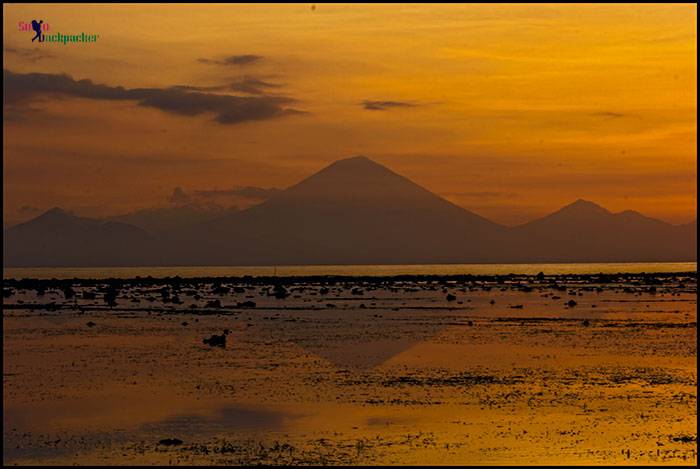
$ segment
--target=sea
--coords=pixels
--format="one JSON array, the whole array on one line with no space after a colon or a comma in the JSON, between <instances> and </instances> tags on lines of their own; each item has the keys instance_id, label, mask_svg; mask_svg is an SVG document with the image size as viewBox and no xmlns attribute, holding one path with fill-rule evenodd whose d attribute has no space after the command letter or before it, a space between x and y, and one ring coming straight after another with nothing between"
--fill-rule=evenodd
<instances>
[{"instance_id":1,"label":"sea","mask_svg":"<svg viewBox=\"0 0 700 469\"><path fill-rule=\"evenodd\" d=\"M420 265L314 265L292 266L191 266L115 267L55 267L3 268L3 279L51 279L120 278L151 277L158 278L178 276L182 278L205 277L280 276L320 276L325 275L348 276L442 275L499 275L516 274L535 275L542 271L546 275L569 274L658 273L697 272L697 262L641 262L639 263L559 263L537 264L442 264Z\"/></svg>"}]
</instances>

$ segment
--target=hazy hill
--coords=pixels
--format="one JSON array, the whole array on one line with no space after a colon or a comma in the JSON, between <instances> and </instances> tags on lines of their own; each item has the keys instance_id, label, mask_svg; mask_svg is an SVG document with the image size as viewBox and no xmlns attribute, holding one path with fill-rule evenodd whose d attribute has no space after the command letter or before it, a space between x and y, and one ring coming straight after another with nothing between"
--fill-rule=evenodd
<instances>
[{"instance_id":1,"label":"hazy hill","mask_svg":"<svg viewBox=\"0 0 700 469\"><path fill-rule=\"evenodd\" d=\"M79 217L58 208L53 208L36 218L5 230L4 235L4 263L8 266L99 266L110 265L114 266L142 264L158 260L153 254L154 238L144 230L124 223L109 221L103 221Z\"/></svg>"},{"instance_id":2,"label":"hazy hill","mask_svg":"<svg viewBox=\"0 0 700 469\"><path fill-rule=\"evenodd\" d=\"M523 255L522 261L581 262L672 261L687 261L696 259L696 244L694 230L695 223L678 226L645 216L635 211L624 211L616 214L590 201L579 200L552 214L512 229L515 242Z\"/></svg>"}]
</instances>

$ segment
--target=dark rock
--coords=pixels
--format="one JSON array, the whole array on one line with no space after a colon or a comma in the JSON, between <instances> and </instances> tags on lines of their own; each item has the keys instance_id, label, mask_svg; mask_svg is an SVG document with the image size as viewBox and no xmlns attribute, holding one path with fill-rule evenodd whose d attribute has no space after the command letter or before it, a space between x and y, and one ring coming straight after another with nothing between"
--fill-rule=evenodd
<instances>
[{"instance_id":1,"label":"dark rock","mask_svg":"<svg viewBox=\"0 0 700 469\"><path fill-rule=\"evenodd\" d=\"M211 346L212 347L216 346L220 347L225 348L226 344L227 336L230 333L228 329L224 329L223 334L221 335L211 335L210 338L204 338L202 342Z\"/></svg>"},{"instance_id":2,"label":"dark rock","mask_svg":"<svg viewBox=\"0 0 700 469\"><path fill-rule=\"evenodd\" d=\"M93 300L98 297L95 294L95 292L88 291L84 291L83 294L83 299L86 300Z\"/></svg>"},{"instance_id":3,"label":"dark rock","mask_svg":"<svg viewBox=\"0 0 700 469\"><path fill-rule=\"evenodd\" d=\"M183 444L183 441L177 438L167 438L159 441L158 445L170 446L179 445Z\"/></svg>"}]
</instances>

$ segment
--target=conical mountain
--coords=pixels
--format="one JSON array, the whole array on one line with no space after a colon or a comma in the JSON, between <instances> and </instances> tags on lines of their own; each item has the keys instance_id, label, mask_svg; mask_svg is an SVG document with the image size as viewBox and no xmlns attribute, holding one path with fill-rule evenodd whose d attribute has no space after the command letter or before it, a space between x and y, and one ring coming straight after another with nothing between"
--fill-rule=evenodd
<instances>
[{"instance_id":1,"label":"conical mountain","mask_svg":"<svg viewBox=\"0 0 700 469\"><path fill-rule=\"evenodd\" d=\"M241 212L197 226L189 235L192 259L206 257L210 263L224 264L233 262L247 264L306 264L427 263L496 260L494 247L505 234L505 228L453 204L366 157L354 157L335 162L263 203ZM207 233L206 241L200 237L200 232Z\"/></svg>"}]
</instances>

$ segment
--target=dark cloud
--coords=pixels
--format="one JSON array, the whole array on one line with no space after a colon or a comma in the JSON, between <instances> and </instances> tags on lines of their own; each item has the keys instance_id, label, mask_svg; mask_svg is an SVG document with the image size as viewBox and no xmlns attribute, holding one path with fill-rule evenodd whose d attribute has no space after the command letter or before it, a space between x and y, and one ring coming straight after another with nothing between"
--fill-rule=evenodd
<instances>
[{"instance_id":1,"label":"dark cloud","mask_svg":"<svg viewBox=\"0 0 700 469\"><path fill-rule=\"evenodd\" d=\"M367 110L387 110L395 108L415 107L417 105L413 103L394 101L381 101L365 100L360 104Z\"/></svg>"},{"instance_id":2,"label":"dark cloud","mask_svg":"<svg viewBox=\"0 0 700 469\"><path fill-rule=\"evenodd\" d=\"M198 62L208 64L231 66L241 66L250 65L259 62L264 58L262 56L250 54L245 54L243 55L235 55L227 57L223 59L212 59L202 58L198 59Z\"/></svg>"},{"instance_id":3,"label":"dark cloud","mask_svg":"<svg viewBox=\"0 0 700 469\"><path fill-rule=\"evenodd\" d=\"M205 198L213 198L225 196L241 197L241 198L257 200L265 200L281 192L281 189L275 188L266 188L251 186L243 186L241 187L235 187L231 189L223 190L203 190L195 191L195 195Z\"/></svg>"},{"instance_id":4,"label":"dark cloud","mask_svg":"<svg viewBox=\"0 0 700 469\"><path fill-rule=\"evenodd\" d=\"M55 57L54 55L44 50L36 49L5 47L4 50L6 52L14 55L24 60L31 62L35 62L39 60L46 59Z\"/></svg>"},{"instance_id":5,"label":"dark cloud","mask_svg":"<svg viewBox=\"0 0 700 469\"><path fill-rule=\"evenodd\" d=\"M267 93L271 89L278 88L282 86L282 85L266 81L253 77L245 77L230 84L229 89L233 91L256 95L262 95Z\"/></svg>"},{"instance_id":6,"label":"dark cloud","mask_svg":"<svg viewBox=\"0 0 700 469\"><path fill-rule=\"evenodd\" d=\"M174 205L185 205L189 204L192 200L189 194L188 194L180 187L176 187L173 192L168 198L168 202Z\"/></svg>"},{"instance_id":7,"label":"dark cloud","mask_svg":"<svg viewBox=\"0 0 700 469\"><path fill-rule=\"evenodd\" d=\"M231 91L254 95L264 95L273 89L281 88L282 85L263 80L253 76L245 76L227 84L222 85L206 86L178 85L172 88L189 91L215 92L216 91Z\"/></svg>"},{"instance_id":8,"label":"dark cloud","mask_svg":"<svg viewBox=\"0 0 700 469\"><path fill-rule=\"evenodd\" d=\"M608 118L619 118L624 117L627 115L622 113L610 111L603 111L599 112L595 112L591 114L594 116Z\"/></svg>"},{"instance_id":9,"label":"dark cloud","mask_svg":"<svg viewBox=\"0 0 700 469\"><path fill-rule=\"evenodd\" d=\"M224 124L234 124L247 121L268 119L302 112L285 106L295 101L291 98L279 96L238 96L195 91L181 87L161 88L141 88L129 89L119 86L112 86L97 84L88 79L75 80L68 75L37 73L17 73L4 69L4 88L5 104L11 106L21 103L25 106L27 101L40 97L74 97L98 100L125 100L134 101L142 106L155 108L165 112L188 116L193 116L208 113L213 113L217 122Z\"/></svg>"}]
</instances>

